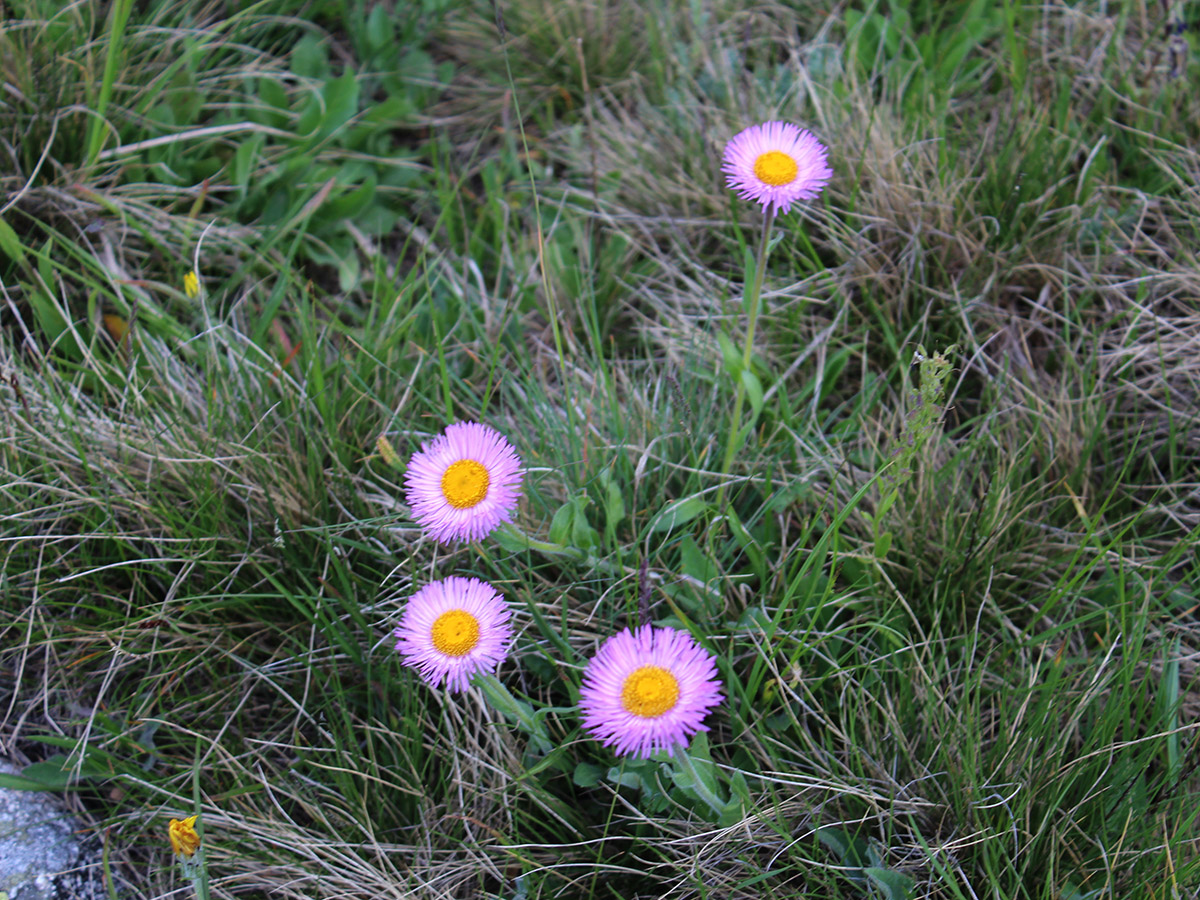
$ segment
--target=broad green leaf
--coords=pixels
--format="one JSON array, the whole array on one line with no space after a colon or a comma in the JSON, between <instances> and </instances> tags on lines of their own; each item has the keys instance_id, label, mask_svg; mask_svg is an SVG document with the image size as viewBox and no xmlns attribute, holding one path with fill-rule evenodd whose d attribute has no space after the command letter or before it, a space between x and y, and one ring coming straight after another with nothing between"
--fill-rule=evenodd
<instances>
[{"instance_id":1,"label":"broad green leaf","mask_svg":"<svg viewBox=\"0 0 1200 900\"><path fill-rule=\"evenodd\" d=\"M708 509L708 504L702 499L698 497L689 497L672 503L660 511L651 522L650 528L651 532L669 531L685 524L702 514Z\"/></svg>"},{"instance_id":2,"label":"broad green leaf","mask_svg":"<svg viewBox=\"0 0 1200 900\"><path fill-rule=\"evenodd\" d=\"M326 83L322 91L325 110L321 121L319 134L323 137L332 134L347 123L358 112L359 85L354 71L347 71L341 76Z\"/></svg>"},{"instance_id":3,"label":"broad green leaf","mask_svg":"<svg viewBox=\"0 0 1200 900\"><path fill-rule=\"evenodd\" d=\"M367 18L366 29L366 40L369 51L373 54L379 52L395 41L395 31L393 22L389 18L388 11L385 4L376 4Z\"/></svg>"},{"instance_id":4,"label":"broad green leaf","mask_svg":"<svg viewBox=\"0 0 1200 900\"><path fill-rule=\"evenodd\" d=\"M598 546L601 542L599 532L589 523L587 515L587 508L591 502L586 493L579 493L574 499L574 513L572 521L571 533L572 545L580 549L588 549Z\"/></svg>"},{"instance_id":5,"label":"broad green leaf","mask_svg":"<svg viewBox=\"0 0 1200 900\"><path fill-rule=\"evenodd\" d=\"M691 535L685 535L680 539L681 562L681 569L683 573L689 576L702 584L707 585L716 576L718 569L716 562L703 551Z\"/></svg>"},{"instance_id":6,"label":"broad green leaf","mask_svg":"<svg viewBox=\"0 0 1200 900\"><path fill-rule=\"evenodd\" d=\"M880 560L884 559L887 555L892 544L893 536L891 531L878 535L874 543L874 549L875 557Z\"/></svg>"},{"instance_id":7,"label":"broad green leaf","mask_svg":"<svg viewBox=\"0 0 1200 900\"><path fill-rule=\"evenodd\" d=\"M0 786L7 786L20 790L49 790L60 791L68 789L81 782L108 779L114 774L101 763L87 755L78 766L63 754L56 754L42 762L34 763L24 767L18 775L8 776L0 776Z\"/></svg>"},{"instance_id":8,"label":"broad green leaf","mask_svg":"<svg viewBox=\"0 0 1200 900\"><path fill-rule=\"evenodd\" d=\"M507 527L502 527L493 532L490 538L502 549L509 553L524 553L530 548L526 538Z\"/></svg>"},{"instance_id":9,"label":"broad green leaf","mask_svg":"<svg viewBox=\"0 0 1200 900\"><path fill-rule=\"evenodd\" d=\"M571 543L572 521L574 517L574 504L569 500L557 510L552 518L548 533L549 540L553 543L566 546Z\"/></svg>"},{"instance_id":10,"label":"broad green leaf","mask_svg":"<svg viewBox=\"0 0 1200 900\"><path fill-rule=\"evenodd\" d=\"M319 79L325 75L328 69L327 49L325 44L313 35L309 34L300 39L293 48L291 54L291 69L294 74L303 78Z\"/></svg>"},{"instance_id":11,"label":"broad green leaf","mask_svg":"<svg viewBox=\"0 0 1200 900\"><path fill-rule=\"evenodd\" d=\"M647 786L645 781L639 772L627 769L623 771L617 767L613 767L608 770L607 775L608 780L618 785L639 790L644 790Z\"/></svg>"},{"instance_id":12,"label":"broad green leaf","mask_svg":"<svg viewBox=\"0 0 1200 900\"><path fill-rule=\"evenodd\" d=\"M258 81L258 96L264 105L272 107L276 110L285 112L291 109L287 93L282 84L276 78L264 77Z\"/></svg>"},{"instance_id":13,"label":"broad green leaf","mask_svg":"<svg viewBox=\"0 0 1200 900\"><path fill-rule=\"evenodd\" d=\"M579 762L576 767L573 774L573 782L578 786L588 788L593 787L600 783L606 773L606 768L598 765L584 762Z\"/></svg>"},{"instance_id":14,"label":"broad green leaf","mask_svg":"<svg viewBox=\"0 0 1200 900\"><path fill-rule=\"evenodd\" d=\"M870 881L880 888L884 896L890 900L910 900L915 882L911 877L893 870L875 867L869 867L863 870Z\"/></svg>"},{"instance_id":15,"label":"broad green leaf","mask_svg":"<svg viewBox=\"0 0 1200 900\"><path fill-rule=\"evenodd\" d=\"M0 773L0 788L24 791L62 791L67 786L56 783L48 783L43 780L4 773Z\"/></svg>"},{"instance_id":16,"label":"broad green leaf","mask_svg":"<svg viewBox=\"0 0 1200 900\"><path fill-rule=\"evenodd\" d=\"M329 220L355 219L375 198L377 182L373 174L369 174L364 183L355 189L326 201L321 210L321 218Z\"/></svg>"}]
</instances>

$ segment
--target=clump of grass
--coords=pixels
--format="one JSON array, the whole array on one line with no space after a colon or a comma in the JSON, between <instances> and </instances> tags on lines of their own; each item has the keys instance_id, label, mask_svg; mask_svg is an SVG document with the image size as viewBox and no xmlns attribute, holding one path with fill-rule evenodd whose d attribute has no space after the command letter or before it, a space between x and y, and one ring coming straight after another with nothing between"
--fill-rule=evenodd
<instances>
[{"instance_id":1,"label":"clump of grass","mask_svg":"<svg viewBox=\"0 0 1200 900\"><path fill-rule=\"evenodd\" d=\"M569 0L557 3L546 0L520 0L502 5L474 1L469 15L448 19L441 41L444 50L466 64L454 93L463 100L468 93L475 99L461 109L476 122L481 111L490 117L496 114L510 83L520 91L520 102L528 115L556 114L578 115L590 90L634 82L647 65L658 65L653 51L662 39L650 7L604 0ZM459 107L461 99L451 101Z\"/></svg>"}]
</instances>

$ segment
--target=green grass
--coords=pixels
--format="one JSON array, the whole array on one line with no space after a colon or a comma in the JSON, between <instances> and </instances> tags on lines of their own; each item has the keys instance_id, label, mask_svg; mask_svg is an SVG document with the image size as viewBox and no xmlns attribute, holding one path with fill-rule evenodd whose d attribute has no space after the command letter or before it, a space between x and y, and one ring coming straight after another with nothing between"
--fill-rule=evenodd
<instances>
[{"instance_id":1,"label":"green grass","mask_svg":"<svg viewBox=\"0 0 1200 900\"><path fill-rule=\"evenodd\" d=\"M165 840L169 817L201 813L212 896L365 897L1188 898L1200 888L1198 733L1200 442L1196 242L1200 227L1196 35L1174 77L1160 4L954 4L893 0L822 11L806 4L509 2L463 0L136 4L127 21L91 0L70 6L22 0L0 20L0 282L1 460L0 745L33 783L70 792L119 894L156 897L187 888ZM620 761L579 730L580 673L601 639L638 620L646 597L651 621L684 628L716 655L726 698L684 760ZM799 122L828 143L835 177L821 198L778 222L749 369L763 390L745 402L756 426L722 473L747 322L741 298L762 215L724 189L719 153L734 132L773 117ZM423 539L404 502L402 463L450 420L487 421L515 443L528 472L516 529L449 551ZM513 603L519 638L495 685L448 697L399 664L389 634L414 588L450 573L487 579ZM939 401L915 355L949 354ZM189 298L182 279L195 265L204 290Z\"/></svg>"}]
</instances>

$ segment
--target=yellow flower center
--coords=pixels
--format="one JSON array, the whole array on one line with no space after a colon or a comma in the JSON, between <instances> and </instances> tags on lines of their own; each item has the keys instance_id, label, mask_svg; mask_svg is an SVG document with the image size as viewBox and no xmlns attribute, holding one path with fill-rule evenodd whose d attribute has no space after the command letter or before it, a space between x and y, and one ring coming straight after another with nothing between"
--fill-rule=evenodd
<instances>
[{"instance_id":1,"label":"yellow flower center","mask_svg":"<svg viewBox=\"0 0 1200 900\"><path fill-rule=\"evenodd\" d=\"M439 652L449 656L460 657L471 651L479 642L480 630L478 621L472 614L460 609L446 611L436 619L431 629L432 643Z\"/></svg>"},{"instance_id":2,"label":"yellow flower center","mask_svg":"<svg viewBox=\"0 0 1200 900\"><path fill-rule=\"evenodd\" d=\"M657 718L675 706L679 696L679 684L672 672L657 666L644 666L632 672L625 680L621 692L621 702L624 709L642 718Z\"/></svg>"},{"instance_id":3,"label":"yellow flower center","mask_svg":"<svg viewBox=\"0 0 1200 900\"><path fill-rule=\"evenodd\" d=\"M758 156L754 165L754 171L757 178L761 181L772 186L780 186L788 184L794 181L798 174L798 166L795 159L782 151L772 150Z\"/></svg>"},{"instance_id":4,"label":"yellow flower center","mask_svg":"<svg viewBox=\"0 0 1200 900\"><path fill-rule=\"evenodd\" d=\"M467 509L475 506L487 496L489 485L489 477L487 469L479 462L469 459L463 459L452 463L443 474L441 482L442 493L449 504L457 509Z\"/></svg>"}]
</instances>

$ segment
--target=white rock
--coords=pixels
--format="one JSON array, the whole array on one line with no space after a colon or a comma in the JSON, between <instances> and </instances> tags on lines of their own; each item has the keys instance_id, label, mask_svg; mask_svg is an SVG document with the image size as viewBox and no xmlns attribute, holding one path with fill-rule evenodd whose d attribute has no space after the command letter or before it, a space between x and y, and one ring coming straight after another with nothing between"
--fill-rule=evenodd
<instances>
[{"instance_id":1,"label":"white rock","mask_svg":"<svg viewBox=\"0 0 1200 900\"><path fill-rule=\"evenodd\" d=\"M84 853L74 833L79 824L45 793L11 790L0 786L0 900L69 900L102 896L98 874L90 863L83 861ZM0 761L0 773L19 774L18 769ZM92 872L80 871L92 867Z\"/></svg>"}]
</instances>

